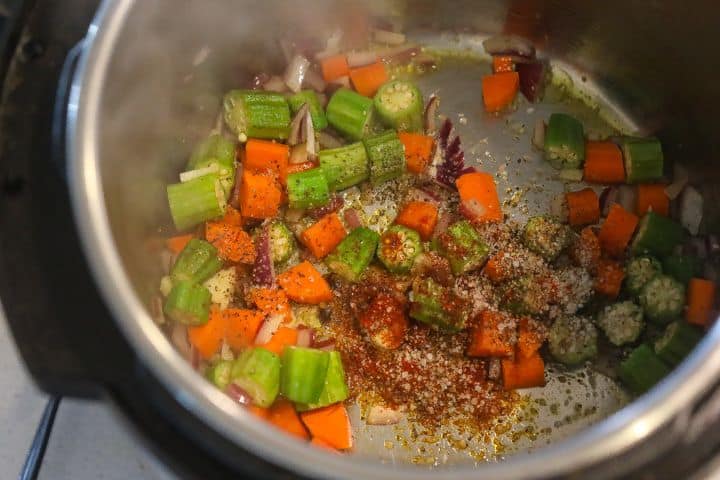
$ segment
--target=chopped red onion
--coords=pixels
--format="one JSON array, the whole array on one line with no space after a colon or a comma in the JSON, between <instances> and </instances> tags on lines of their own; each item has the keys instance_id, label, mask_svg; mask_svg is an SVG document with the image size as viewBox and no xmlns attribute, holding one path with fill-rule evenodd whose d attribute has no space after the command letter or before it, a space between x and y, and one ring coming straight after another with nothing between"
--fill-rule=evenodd
<instances>
[{"instance_id":1,"label":"chopped red onion","mask_svg":"<svg viewBox=\"0 0 720 480\"><path fill-rule=\"evenodd\" d=\"M397 424L403 417L402 411L379 405L375 405L370 408L367 416L366 423L369 425L390 425Z\"/></svg>"},{"instance_id":2,"label":"chopped red onion","mask_svg":"<svg viewBox=\"0 0 720 480\"><path fill-rule=\"evenodd\" d=\"M486 52L491 55L514 55L527 58L535 58L535 48L530 41L515 35L496 35L483 41L483 46Z\"/></svg>"},{"instance_id":3,"label":"chopped red onion","mask_svg":"<svg viewBox=\"0 0 720 480\"><path fill-rule=\"evenodd\" d=\"M185 325L178 323L173 323L171 328L169 337L171 342L182 356L188 361L191 361L192 349L187 333L187 328Z\"/></svg>"},{"instance_id":4,"label":"chopped red onion","mask_svg":"<svg viewBox=\"0 0 720 480\"><path fill-rule=\"evenodd\" d=\"M341 209L344 205L344 200L342 196L336 195L331 195L329 202L325 205L311 209L307 211L308 216L316 220L317 220L328 214L335 212Z\"/></svg>"},{"instance_id":5,"label":"chopped red onion","mask_svg":"<svg viewBox=\"0 0 720 480\"><path fill-rule=\"evenodd\" d=\"M424 112L424 127L426 135L435 135L437 131L437 113L439 106L439 98L436 94L432 94L429 99Z\"/></svg>"},{"instance_id":6,"label":"chopped red onion","mask_svg":"<svg viewBox=\"0 0 720 480\"><path fill-rule=\"evenodd\" d=\"M669 199L672 200L676 199L681 193L687 184L689 180L689 176L687 170L682 166L677 163L673 164L673 182L665 188L665 192Z\"/></svg>"},{"instance_id":7,"label":"chopped red onion","mask_svg":"<svg viewBox=\"0 0 720 480\"><path fill-rule=\"evenodd\" d=\"M287 87L284 81L281 77L277 76L273 76L263 84L263 90L268 91L282 93L287 91Z\"/></svg>"},{"instance_id":8,"label":"chopped red onion","mask_svg":"<svg viewBox=\"0 0 720 480\"><path fill-rule=\"evenodd\" d=\"M345 210L343 215L345 222L350 229L358 228L363 226L362 222L357 211L353 208L349 208Z\"/></svg>"},{"instance_id":9,"label":"chopped red onion","mask_svg":"<svg viewBox=\"0 0 720 480\"><path fill-rule=\"evenodd\" d=\"M302 143L292 146L291 148L289 160L289 164L300 164L308 161L307 152L307 143Z\"/></svg>"},{"instance_id":10,"label":"chopped red onion","mask_svg":"<svg viewBox=\"0 0 720 480\"><path fill-rule=\"evenodd\" d=\"M618 188L614 186L610 186L603 189L600 196L599 200L601 211L603 216L607 216L609 212L610 208L614 203L618 203L619 192Z\"/></svg>"},{"instance_id":11,"label":"chopped red onion","mask_svg":"<svg viewBox=\"0 0 720 480\"><path fill-rule=\"evenodd\" d=\"M308 160L313 162L318 159L317 155L316 146L316 139L314 127L309 109L306 110L305 117L305 124L304 124L306 140L306 147Z\"/></svg>"},{"instance_id":12,"label":"chopped red onion","mask_svg":"<svg viewBox=\"0 0 720 480\"><path fill-rule=\"evenodd\" d=\"M535 123L532 140L532 145L536 148L542 151L544 150L544 146L546 129L546 124L542 118L538 118Z\"/></svg>"},{"instance_id":13,"label":"chopped red onion","mask_svg":"<svg viewBox=\"0 0 720 480\"><path fill-rule=\"evenodd\" d=\"M441 199L433 192L427 189L419 188L413 188L408 191L406 199L409 201L416 201L425 202L437 205Z\"/></svg>"},{"instance_id":14,"label":"chopped red onion","mask_svg":"<svg viewBox=\"0 0 720 480\"><path fill-rule=\"evenodd\" d=\"M618 194L617 203L621 206L626 210L630 212L634 212L636 207L636 192L634 187L627 185L622 185L618 187Z\"/></svg>"},{"instance_id":15,"label":"chopped red onion","mask_svg":"<svg viewBox=\"0 0 720 480\"><path fill-rule=\"evenodd\" d=\"M309 110L308 104L304 103L292 119L290 127L290 132L288 138L288 145L293 146L303 142L304 140L302 137L303 129L304 125L303 124L305 117Z\"/></svg>"},{"instance_id":16,"label":"chopped red onion","mask_svg":"<svg viewBox=\"0 0 720 480\"><path fill-rule=\"evenodd\" d=\"M244 405L252 405L252 399L250 395L243 389L234 383L231 382L226 388L225 393L233 400L239 404Z\"/></svg>"},{"instance_id":17,"label":"chopped red onion","mask_svg":"<svg viewBox=\"0 0 720 480\"><path fill-rule=\"evenodd\" d=\"M697 235L702 220L703 212L703 198L699 191L693 187L688 185L685 188L680 198L680 223L693 235Z\"/></svg>"},{"instance_id":18,"label":"chopped red onion","mask_svg":"<svg viewBox=\"0 0 720 480\"><path fill-rule=\"evenodd\" d=\"M446 231L450 224L452 224L457 218L456 214L446 211L440 213L435 229L433 233L433 238L435 238Z\"/></svg>"},{"instance_id":19,"label":"chopped red onion","mask_svg":"<svg viewBox=\"0 0 720 480\"><path fill-rule=\"evenodd\" d=\"M252 273L253 281L258 285L272 287L275 282L274 268L271 255L271 250L269 230L269 225L265 224L261 228L259 233L256 238L256 256Z\"/></svg>"},{"instance_id":20,"label":"chopped red onion","mask_svg":"<svg viewBox=\"0 0 720 480\"><path fill-rule=\"evenodd\" d=\"M310 66L309 60L300 54L296 54L289 63L284 76L284 81L287 86L292 92L296 93L300 91L302 87L303 81Z\"/></svg>"},{"instance_id":21,"label":"chopped red onion","mask_svg":"<svg viewBox=\"0 0 720 480\"><path fill-rule=\"evenodd\" d=\"M349 76L343 76L335 79L331 82L328 83L326 87L325 91L330 97L336 91L341 88L351 88L351 84Z\"/></svg>"},{"instance_id":22,"label":"chopped red onion","mask_svg":"<svg viewBox=\"0 0 720 480\"><path fill-rule=\"evenodd\" d=\"M372 64L376 62L378 58L376 52L372 51L354 51L347 54L347 63L350 68L355 68L364 66Z\"/></svg>"},{"instance_id":23,"label":"chopped red onion","mask_svg":"<svg viewBox=\"0 0 720 480\"><path fill-rule=\"evenodd\" d=\"M259 90L263 88L264 84L271 78L270 75L264 72L259 73L255 74L252 80L251 85L251 89L255 90Z\"/></svg>"},{"instance_id":24,"label":"chopped red onion","mask_svg":"<svg viewBox=\"0 0 720 480\"><path fill-rule=\"evenodd\" d=\"M321 148L329 149L336 148L340 147L344 145L343 141L337 137L325 131L321 131L318 136L318 140Z\"/></svg>"},{"instance_id":25,"label":"chopped red onion","mask_svg":"<svg viewBox=\"0 0 720 480\"><path fill-rule=\"evenodd\" d=\"M517 63L516 67L519 77L519 89L529 102L536 102L542 95L547 71L545 62L536 61L525 63Z\"/></svg>"},{"instance_id":26,"label":"chopped red onion","mask_svg":"<svg viewBox=\"0 0 720 480\"><path fill-rule=\"evenodd\" d=\"M298 329L296 345L300 347L311 347L313 343L314 335L314 330L308 327L300 326Z\"/></svg>"},{"instance_id":27,"label":"chopped red onion","mask_svg":"<svg viewBox=\"0 0 720 480\"><path fill-rule=\"evenodd\" d=\"M435 179L440 184L453 189L455 188L455 181L461 174L465 167L464 158L464 153L461 147L460 137L456 135L450 142L450 135L453 130L453 125L451 120L447 118L440 129L438 136L438 141L443 160L436 168Z\"/></svg>"},{"instance_id":28,"label":"chopped red onion","mask_svg":"<svg viewBox=\"0 0 720 480\"><path fill-rule=\"evenodd\" d=\"M308 69L305 74L304 80L303 84L315 91L320 92L324 91L327 85L323 78L319 73L312 69Z\"/></svg>"},{"instance_id":29,"label":"chopped red onion","mask_svg":"<svg viewBox=\"0 0 720 480\"><path fill-rule=\"evenodd\" d=\"M390 45L399 45L404 44L406 40L406 36L401 33L378 29L374 29L373 34L374 40L379 43L382 43Z\"/></svg>"},{"instance_id":30,"label":"chopped red onion","mask_svg":"<svg viewBox=\"0 0 720 480\"><path fill-rule=\"evenodd\" d=\"M277 314L273 314L267 316L261 325L255 338L255 344L260 345L266 344L270 341L272 337L279 328L283 321L283 316Z\"/></svg>"},{"instance_id":31,"label":"chopped red onion","mask_svg":"<svg viewBox=\"0 0 720 480\"><path fill-rule=\"evenodd\" d=\"M313 348L314 348L326 351L331 351L335 350L336 343L334 339L328 338L322 338L318 339L314 339Z\"/></svg>"}]
</instances>

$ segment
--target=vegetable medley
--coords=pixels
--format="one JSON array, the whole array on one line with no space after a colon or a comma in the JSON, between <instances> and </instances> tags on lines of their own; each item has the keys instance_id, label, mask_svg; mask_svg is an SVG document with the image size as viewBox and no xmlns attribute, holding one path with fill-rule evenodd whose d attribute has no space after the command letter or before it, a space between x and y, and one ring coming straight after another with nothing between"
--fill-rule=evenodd
<instances>
[{"instance_id":1,"label":"vegetable medley","mask_svg":"<svg viewBox=\"0 0 720 480\"><path fill-rule=\"evenodd\" d=\"M371 393L377 400L366 415L367 424L395 424L408 412L429 424L454 414L482 421L509 411L516 389L544 386L546 361L577 367L608 351L616 359L617 376L630 391L640 394L658 382L691 351L714 316L715 283L703 274L704 253L696 247L708 240L698 236L702 214L702 198L679 166L671 169L656 138L618 137L589 141L580 120L558 112L536 126L531 140L562 179L590 185L557 197L548 213L518 225L505 218L493 175L465 165L465 155L451 120L441 116L438 96L426 99L414 83L391 73L397 64L427 64L427 54L408 46L402 33L375 30L375 40L396 46L392 56L369 51L341 53L336 40L311 61L299 52L291 57L283 77L259 76L251 89L231 90L222 101L224 125L196 146L178 183L166 187L170 211L179 234L166 240L174 260L160 287L174 342L185 343L190 360L211 382L249 410L287 432L324 448L344 450L352 447L351 425L344 401ZM497 116L514 107L518 90L532 103L541 99L548 65L525 43L495 37L484 44L493 59L493 73L477 80L487 113ZM362 200L379 192L399 207L388 227L370 222Z\"/></svg>"}]
</instances>

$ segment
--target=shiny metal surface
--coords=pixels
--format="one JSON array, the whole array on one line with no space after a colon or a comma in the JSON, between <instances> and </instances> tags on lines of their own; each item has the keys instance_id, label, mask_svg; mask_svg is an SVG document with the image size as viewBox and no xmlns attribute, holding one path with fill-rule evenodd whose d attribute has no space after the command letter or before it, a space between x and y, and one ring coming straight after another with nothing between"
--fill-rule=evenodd
<instances>
[{"instance_id":1,"label":"shiny metal surface","mask_svg":"<svg viewBox=\"0 0 720 480\"><path fill-rule=\"evenodd\" d=\"M193 142L213 126L222 92L246 81L254 71L279 69L283 62L274 42L277 32L300 29L310 32L328 31L333 25L356 22L369 11L403 21L407 33L433 43L480 52L482 36L506 29L529 37L604 108L618 114L620 126L658 134L664 142L668 158L700 166L716 152L710 108L720 103L720 86L710 80L720 60L708 57L701 47L713 37L720 9L708 3L702 15L687 11L677 2L598 2L580 7L568 1L528 2L455 1L371 2L362 5L325 1L306 2L302 9L284 1L186 1L180 9L174 0L135 1L104 1L87 37L84 54L74 80L68 113L69 176L77 222L94 273L119 325L143 361L179 401L223 435L247 449L294 471L322 478L538 478L562 475L585 468L589 477L621 473L664 451L676 440L690 407L717 379L720 372L720 331L716 326L692 356L652 392L604 420L567 439L527 455L520 453L501 463L454 462L432 470L400 462L384 464L359 455L341 456L327 454L279 434L235 406L229 399L209 385L182 360L150 318L145 303L160 274L152 253L142 247L169 219L164 200L164 186L184 162ZM443 107L442 111L466 114L472 139L497 138L505 126L461 105ZM495 155L524 155L530 146L514 146L492 145ZM713 193L718 170L698 167L709 193ZM514 115L523 122L543 110L518 110ZM427 76L426 90L446 84ZM548 195L528 199L536 208ZM479 105L479 78L476 92L468 97ZM562 188L538 177L551 190ZM626 29L629 20L636 28Z\"/></svg>"}]
</instances>

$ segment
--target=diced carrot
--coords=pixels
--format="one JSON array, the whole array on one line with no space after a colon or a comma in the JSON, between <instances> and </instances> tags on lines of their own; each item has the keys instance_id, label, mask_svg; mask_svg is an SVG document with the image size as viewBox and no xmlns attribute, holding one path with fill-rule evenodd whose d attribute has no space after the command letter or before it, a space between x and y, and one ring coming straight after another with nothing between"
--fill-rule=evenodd
<instances>
[{"instance_id":1,"label":"diced carrot","mask_svg":"<svg viewBox=\"0 0 720 480\"><path fill-rule=\"evenodd\" d=\"M539 325L537 321L528 317L521 317L518 323L518 337L516 349L516 355L527 358L537 353L544 342L544 337L541 333Z\"/></svg>"},{"instance_id":2,"label":"diced carrot","mask_svg":"<svg viewBox=\"0 0 720 480\"><path fill-rule=\"evenodd\" d=\"M598 236L602 249L608 254L615 257L622 256L638 224L639 220L637 216L627 211L618 204L613 204L605 221L602 225Z\"/></svg>"},{"instance_id":3,"label":"diced carrot","mask_svg":"<svg viewBox=\"0 0 720 480\"><path fill-rule=\"evenodd\" d=\"M502 283L510 277L510 273L504 264L507 254L501 251L492 256L487 262L483 270L484 274L494 283Z\"/></svg>"},{"instance_id":4,"label":"diced carrot","mask_svg":"<svg viewBox=\"0 0 720 480\"><path fill-rule=\"evenodd\" d=\"M283 316L285 322L291 321L292 317L291 307L287 295L282 289L270 288L252 288L248 295L248 301L256 306L256 308L266 315L272 315L274 314Z\"/></svg>"},{"instance_id":5,"label":"diced carrot","mask_svg":"<svg viewBox=\"0 0 720 480\"><path fill-rule=\"evenodd\" d=\"M665 192L666 184L641 184L637 185L636 204L636 214L641 217L648 211L651 210L655 213L665 216L669 215L670 200Z\"/></svg>"},{"instance_id":6,"label":"diced carrot","mask_svg":"<svg viewBox=\"0 0 720 480\"><path fill-rule=\"evenodd\" d=\"M485 76L482 78L482 91L483 99L486 111L491 112L498 112L509 105L514 99L519 87L519 76L517 72L503 72Z\"/></svg>"},{"instance_id":7,"label":"diced carrot","mask_svg":"<svg viewBox=\"0 0 720 480\"><path fill-rule=\"evenodd\" d=\"M493 176L489 174L480 172L474 172L465 174L459 177L456 182L461 202L461 213L469 219L482 222L498 222L502 221L503 217L495 182Z\"/></svg>"},{"instance_id":8,"label":"diced carrot","mask_svg":"<svg viewBox=\"0 0 720 480\"><path fill-rule=\"evenodd\" d=\"M187 244L195 235L190 234L186 234L188 235L183 235L171 237L166 240L166 245L169 250L173 253L177 255L184 249Z\"/></svg>"},{"instance_id":9,"label":"diced carrot","mask_svg":"<svg viewBox=\"0 0 720 480\"><path fill-rule=\"evenodd\" d=\"M687 297L687 309L685 315L686 320L690 323L701 326L706 326L710 323L712 308L714 303L716 286L714 282L708 280L697 278L692 278L688 284Z\"/></svg>"},{"instance_id":10,"label":"diced carrot","mask_svg":"<svg viewBox=\"0 0 720 480\"><path fill-rule=\"evenodd\" d=\"M301 419L312 435L326 442L333 447L342 450L351 448L353 444L352 433L349 417L345 406L341 403L337 403L326 407L301 413Z\"/></svg>"},{"instance_id":11,"label":"diced carrot","mask_svg":"<svg viewBox=\"0 0 720 480\"><path fill-rule=\"evenodd\" d=\"M606 141L602 142L588 141L586 144L584 170L584 178L585 182L606 184L619 183L623 183L625 179L624 163L622 153L620 149L616 144Z\"/></svg>"},{"instance_id":12,"label":"diced carrot","mask_svg":"<svg viewBox=\"0 0 720 480\"><path fill-rule=\"evenodd\" d=\"M331 213L324 216L314 224L302 232L300 236L301 241L316 258L322 258L329 254L344 239L347 234L344 226L337 213Z\"/></svg>"},{"instance_id":13,"label":"diced carrot","mask_svg":"<svg viewBox=\"0 0 720 480\"><path fill-rule=\"evenodd\" d=\"M600 216L600 210L599 197L592 188L586 188L578 191L565 193L568 212L569 225L578 226L598 223Z\"/></svg>"},{"instance_id":14,"label":"diced carrot","mask_svg":"<svg viewBox=\"0 0 720 480\"><path fill-rule=\"evenodd\" d=\"M621 263L611 260L601 260L598 266L594 286L596 292L610 298L616 298L619 294L625 273Z\"/></svg>"},{"instance_id":15,"label":"diced carrot","mask_svg":"<svg viewBox=\"0 0 720 480\"><path fill-rule=\"evenodd\" d=\"M331 82L341 77L349 75L350 71L347 61L346 55L342 54L331 56L324 59L320 62L323 77L326 82Z\"/></svg>"},{"instance_id":16,"label":"diced carrot","mask_svg":"<svg viewBox=\"0 0 720 480\"><path fill-rule=\"evenodd\" d=\"M569 250L569 254L572 261L577 265L591 272L595 271L599 263L601 255L601 248L599 240L591 227L587 227L582 229L578 238L574 241Z\"/></svg>"},{"instance_id":17,"label":"diced carrot","mask_svg":"<svg viewBox=\"0 0 720 480\"><path fill-rule=\"evenodd\" d=\"M332 292L328 283L309 261L305 261L284 272L277 277L277 282L285 291L290 299L299 303L312 304L317 304L332 300Z\"/></svg>"},{"instance_id":18,"label":"diced carrot","mask_svg":"<svg viewBox=\"0 0 720 480\"><path fill-rule=\"evenodd\" d=\"M362 95L369 97L373 97L381 85L387 82L389 78L385 66L382 62L378 61L374 63L363 67L351 69L349 75L355 90Z\"/></svg>"},{"instance_id":19,"label":"diced carrot","mask_svg":"<svg viewBox=\"0 0 720 480\"><path fill-rule=\"evenodd\" d=\"M331 445L327 442L318 437L313 437L310 443L318 447L330 450L337 453L337 449L336 449Z\"/></svg>"},{"instance_id":20,"label":"diced carrot","mask_svg":"<svg viewBox=\"0 0 720 480\"><path fill-rule=\"evenodd\" d=\"M243 225L242 221L242 217L239 211L231 206L229 204L226 208L225 213L221 221L226 224L230 225L241 226Z\"/></svg>"},{"instance_id":21,"label":"diced carrot","mask_svg":"<svg viewBox=\"0 0 720 480\"><path fill-rule=\"evenodd\" d=\"M273 176L266 173L258 173L245 170L243 171L240 195L240 204L242 216L258 219L270 218L276 216L279 210L282 195L281 191L277 185Z\"/></svg>"},{"instance_id":22,"label":"diced carrot","mask_svg":"<svg viewBox=\"0 0 720 480\"><path fill-rule=\"evenodd\" d=\"M210 222L206 223L205 230L205 234L207 241L213 244L218 250L218 254L222 259L230 261L248 264L252 264L255 260L256 253L254 244L250 235L239 226L220 222Z\"/></svg>"},{"instance_id":23,"label":"diced carrot","mask_svg":"<svg viewBox=\"0 0 720 480\"><path fill-rule=\"evenodd\" d=\"M432 159L432 155L434 142L433 137L415 133L403 132L399 132L398 137L404 146L407 169L411 172L420 174L424 172Z\"/></svg>"},{"instance_id":24,"label":"diced carrot","mask_svg":"<svg viewBox=\"0 0 720 480\"><path fill-rule=\"evenodd\" d=\"M493 73L513 72L515 69L513 58L511 56L501 55L493 56Z\"/></svg>"},{"instance_id":25,"label":"diced carrot","mask_svg":"<svg viewBox=\"0 0 720 480\"><path fill-rule=\"evenodd\" d=\"M270 409L268 419L275 426L290 434L305 440L311 438L299 417L292 403L284 399L277 399Z\"/></svg>"},{"instance_id":26,"label":"diced carrot","mask_svg":"<svg viewBox=\"0 0 720 480\"><path fill-rule=\"evenodd\" d=\"M227 309L222 312L226 322L226 334L225 336L227 344L233 349L238 350L245 348L253 344L259 328L265 317L263 313L255 310L239 309Z\"/></svg>"},{"instance_id":27,"label":"diced carrot","mask_svg":"<svg viewBox=\"0 0 720 480\"><path fill-rule=\"evenodd\" d=\"M285 184L287 173L289 154L289 147L288 145L265 140L251 139L247 141L245 148L244 168L256 172L266 170L270 170L276 174L280 180L281 184Z\"/></svg>"},{"instance_id":28,"label":"diced carrot","mask_svg":"<svg viewBox=\"0 0 720 480\"><path fill-rule=\"evenodd\" d=\"M304 162L297 164L289 164L287 168L287 174L297 173L312 169L316 167L316 163L308 161L309 162Z\"/></svg>"},{"instance_id":29,"label":"diced carrot","mask_svg":"<svg viewBox=\"0 0 720 480\"><path fill-rule=\"evenodd\" d=\"M269 420L270 414L270 409L261 407L254 405L249 405L245 407L247 408L246 409L258 417L263 419L265 420Z\"/></svg>"},{"instance_id":30,"label":"diced carrot","mask_svg":"<svg viewBox=\"0 0 720 480\"><path fill-rule=\"evenodd\" d=\"M222 312L214 306L211 308L208 321L204 325L188 327L188 338L190 342L196 349L202 358L207 360L217 353L226 334L226 320Z\"/></svg>"},{"instance_id":31,"label":"diced carrot","mask_svg":"<svg viewBox=\"0 0 720 480\"><path fill-rule=\"evenodd\" d=\"M516 323L514 319L504 312L485 310L480 315L479 323L472 328L470 345L467 350L467 356L492 357L503 357L512 356L514 349L512 339L516 331Z\"/></svg>"},{"instance_id":32,"label":"diced carrot","mask_svg":"<svg viewBox=\"0 0 720 480\"><path fill-rule=\"evenodd\" d=\"M279 355L281 355L285 347L296 345L298 336L298 333L296 329L287 327L279 327L268 342L259 346Z\"/></svg>"},{"instance_id":33,"label":"diced carrot","mask_svg":"<svg viewBox=\"0 0 720 480\"><path fill-rule=\"evenodd\" d=\"M545 385L544 366L544 362L538 351L527 358L521 355L516 355L514 359L502 359L503 386L507 390L512 390L524 388L540 387Z\"/></svg>"},{"instance_id":34,"label":"diced carrot","mask_svg":"<svg viewBox=\"0 0 720 480\"><path fill-rule=\"evenodd\" d=\"M420 235L422 239L427 241L431 239L438 219L438 210L436 206L429 202L415 201L411 201L404 205L404 206L395 219L395 223L417 231Z\"/></svg>"}]
</instances>

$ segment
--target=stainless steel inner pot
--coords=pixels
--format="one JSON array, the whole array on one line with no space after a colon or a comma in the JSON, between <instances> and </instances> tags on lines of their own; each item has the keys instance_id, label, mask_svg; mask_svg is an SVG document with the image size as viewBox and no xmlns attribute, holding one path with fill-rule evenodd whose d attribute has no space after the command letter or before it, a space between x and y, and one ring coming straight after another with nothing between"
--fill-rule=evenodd
<instances>
[{"instance_id":1,"label":"stainless steel inner pot","mask_svg":"<svg viewBox=\"0 0 720 480\"><path fill-rule=\"evenodd\" d=\"M92 269L118 324L147 367L184 406L224 436L257 455L304 475L328 478L537 478L555 476L584 469L602 476L624 472L669 448L687 426L683 420L699 397L714 385L720 372L720 331L714 327L691 357L653 391L621 410L622 397L584 399L599 410L574 426L595 423L582 429L556 428L551 445L540 449L540 442L521 444L533 454L519 452L500 462L478 462L467 456L449 456L431 469L414 465L407 455L384 454L367 430L360 431L357 454L341 456L325 453L280 434L241 409L192 370L179 356L152 320L146 306L160 275L158 262L142 245L163 226L170 228L163 187L174 178L196 140L213 127L223 92L246 82L256 72L282 69L283 61L276 40L284 31L329 32L334 28L348 28L362 16L382 16L402 24L404 32L438 47L482 53L481 39L506 30L529 37L603 112L609 112L622 129L659 135L670 160L689 164L710 205L716 203L718 172L714 160L715 108L720 106L720 87L714 80L720 56L714 55L715 29L720 19L720 5L705 1L702 9L688 10L681 2L608 1L604 2L536 1L370 1L357 3L323 0L301 2L237 0L104 1L83 45L83 55L75 75L68 112L69 177L76 219ZM462 92L448 92L445 113L467 113L463 95L477 89L470 97L479 101L479 73L463 71ZM480 118L464 127L473 137L501 138L504 123ZM517 113L516 121L525 122L551 111L542 107ZM589 391L587 384L570 392L578 398ZM506 141L497 148L509 153L514 147ZM606 392L614 388L607 382L598 388ZM479 128L488 134L471 133Z\"/></svg>"}]
</instances>

